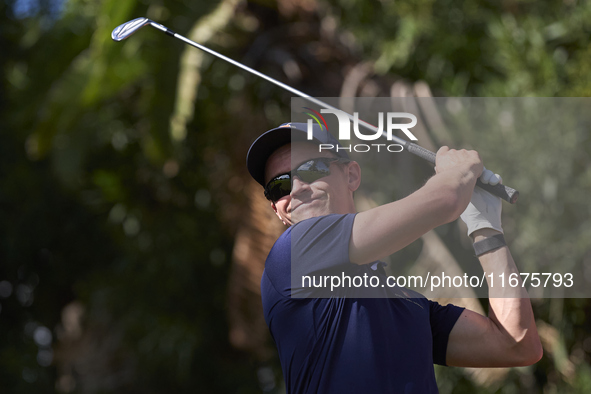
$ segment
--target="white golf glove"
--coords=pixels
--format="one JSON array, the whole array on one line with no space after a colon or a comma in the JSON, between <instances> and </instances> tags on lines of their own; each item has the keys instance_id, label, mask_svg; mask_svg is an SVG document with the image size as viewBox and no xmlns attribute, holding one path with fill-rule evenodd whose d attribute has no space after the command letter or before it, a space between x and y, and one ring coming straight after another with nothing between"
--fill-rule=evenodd
<instances>
[{"instance_id":1,"label":"white golf glove","mask_svg":"<svg viewBox=\"0 0 591 394\"><path fill-rule=\"evenodd\" d=\"M501 199L478 187L475 187L470 202L465 211L461 214L460 218L465 222L468 228L469 237L474 231L485 228L491 228L503 233L501 222L501 212L502 208ZM502 181L501 177L491 171L484 168L480 181L485 184L495 185Z\"/></svg>"}]
</instances>

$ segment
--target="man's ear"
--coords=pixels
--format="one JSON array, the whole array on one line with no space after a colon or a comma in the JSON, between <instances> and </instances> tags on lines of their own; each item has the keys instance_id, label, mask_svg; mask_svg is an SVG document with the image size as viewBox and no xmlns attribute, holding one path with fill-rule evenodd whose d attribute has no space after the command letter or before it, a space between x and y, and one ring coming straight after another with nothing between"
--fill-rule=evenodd
<instances>
[{"instance_id":1,"label":"man's ear","mask_svg":"<svg viewBox=\"0 0 591 394\"><path fill-rule=\"evenodd\" d=\"M349 190L353 192L359 188L361 181L361 170L359 165L356 161L351 161L348 166L348 182Z\"/></svg>"},{"instance_id":2,"label":"man's ear","mask_svg":"<svg viewBox=\"0 0 591 394\"><path fill-rule=\"evenodd\" d=\"M282 222L284 225L288 225L287 224L284 219L283 219L278 211L276 206L274 202L271 202L271 205L274 211L277 216Z\"/></svg>"}]
</instances>

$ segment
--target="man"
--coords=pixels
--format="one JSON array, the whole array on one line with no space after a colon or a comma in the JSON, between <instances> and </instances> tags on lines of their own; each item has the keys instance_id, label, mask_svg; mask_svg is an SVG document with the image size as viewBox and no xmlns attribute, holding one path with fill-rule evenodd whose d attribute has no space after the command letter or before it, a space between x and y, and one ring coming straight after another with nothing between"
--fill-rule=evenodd
<instances>
[{"instance_id":1,"label":"man","mask_svg":"<svg viewBox=\"0 0 591 394\"><path fill-rule=\"evenodd\" d=\"M423 187L403 199L357 214L352 195L362 182L359 164L350 160L343 150L319 151L319 144L338 146L338 142L324 130L314 126L312 142L306 139L307 124L289 123L266 132L252 144L247 157L248 172L265 188L265 193L278 217L288 228L275 244L267 259L261 285L265 318L277 346L288 393L437 393L433 364L470 367L501 367L530 365L541 359L542 351L527 293L519 286L500 298L491 298L488 317L452 305L442 306L408 290L377 288L370 298L358 288L341 289L335 296L310 296L298 275L315 276L340 271L347 276L386 278L379 260L401 249L435 227L455 220L462 214L484 271L507 275L518 272L502 236L500 199L475 187L476 179L495 184L500 178L484 168L477 152L442 148L437 152L436 173Z\"/></svg>"}]
</instances>

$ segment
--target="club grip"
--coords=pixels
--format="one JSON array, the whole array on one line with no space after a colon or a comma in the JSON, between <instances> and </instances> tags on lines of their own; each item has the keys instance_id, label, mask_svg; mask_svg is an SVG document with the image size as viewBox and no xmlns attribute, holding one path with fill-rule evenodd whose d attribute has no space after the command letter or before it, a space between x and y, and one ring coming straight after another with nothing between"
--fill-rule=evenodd
<instances>
[{"instance_id":1,"label":"club grip","mask_svg":"<svg viewBox=\"0 0 591 394\"><path fill-rule=\"evenodd\" d=\"M506 201L512 204L516 203L519 195L518 191L508 186L502 184L498 184L494 186L487 184L483 184L478 178L476 185L477 186ZM414 143L408 143L405 147L409 152L426 160L434 164L435 164L436 154Z\"/></svg>"},{"instance_id":2,"label":"club grip","mask_svg":"<svg viewBox=\"0 0 591 394\"><path fill-rule=\"evenodd\" d=\"M406 148L409 152L430 162L434 164L436 163L436 155L435 153L416 144L412 143L407 143Z\"/></svg>"},{"instance_id":3,"label":"club grip","mask_svg":"<svg viewBox=\"0 0 591 394\"><path fill-rule=\"evenodd\" d=\"M494 185L487 184L483 184L478 178L476 185L486 191L512 204L516 203L519 195L518 191L508 186L501 184Z\"/></svg>"}]
</instances>

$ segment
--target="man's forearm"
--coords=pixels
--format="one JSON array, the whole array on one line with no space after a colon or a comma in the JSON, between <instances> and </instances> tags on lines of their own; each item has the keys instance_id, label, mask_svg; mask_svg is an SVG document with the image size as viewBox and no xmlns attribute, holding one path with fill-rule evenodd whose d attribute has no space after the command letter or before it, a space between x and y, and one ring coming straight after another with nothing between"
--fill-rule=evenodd
<instances>
[{"instance_id":1,"label":"man's forearm","mask_svg":"<svg viewBox=\"0 0 591 394\"><path fill-rule=\"evenodd\" d=\"M508 356L515 360L518 365L527 365L538 361L542 354L542 350L528 293L520 283L516 287L506 286L502 287L499 282L494 280L504 274L504 278L509 278L511 274L516 274L519 278L519 273L508 247L505 246L481 255L479 259L489 281L489 318L497 327L500 334L506 336ZM483 229L474 232L474 241L478 242L499 232L491 229ZM490 281L488 273L492 273L493 282Z\"/></svg>"},{"instance_id":2,"label":"man's forearm","mask_svg":"<svg viewBox=\"0 0 591 394\"><path fill-rule=\"evenodd\" d=\"M400 200L374 208L358 214L354 223L349 251L351 262L363 264L377 260L394 253L414 241L427 232L436 227L449 222L455 220L466 207L470 196L476 182L476 176L470 177L458 171L450 171L433 176L423 187L412 194Z\"/></svg>"}]
</instances>

